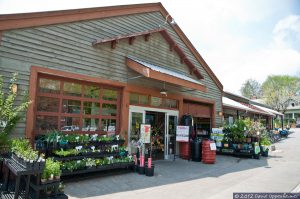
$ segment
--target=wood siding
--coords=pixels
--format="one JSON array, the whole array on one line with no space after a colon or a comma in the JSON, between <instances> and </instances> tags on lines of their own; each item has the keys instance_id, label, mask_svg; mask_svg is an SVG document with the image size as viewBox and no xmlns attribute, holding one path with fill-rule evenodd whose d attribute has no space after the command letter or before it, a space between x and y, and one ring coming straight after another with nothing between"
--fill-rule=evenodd
<instances>
[{"instance_id":1,"label":"wood siding","mask_svg":"<svg viewBox=\"0 0 300 199\"><path fill-rule=\"evenodd\" d=\"M0 74L4 76L6 83L13 72L19 72L18 87L21 92L27 90L29 85L30 67L35 65L95 77L103 78L126 83L128 78L137 76L137 73L128 68L125 64L125 60L126 56L130 56L140 60L173 70L186 75L190 76L188 68L185 64L181 64L179 56L174 51L170 51L169 45L159 33L151 35L150 40L146 43L143 37L137 37L131 46L127 40L121 40L117 45L116 49L111 49L110 44L103 44L93 47L92 42L96 39L106 38L154 29L163 24L169 33L191 61L200 71L204 78L201 82L207 87L208 92L192 91L172 85L166 85L170 92L196 97L200 97L206 99L215 100L216 112L222 111L221 97L222 92L216 85L182 41L169 24L164 24L165 19L159 12L148 13L114 17L97 20L83 21L79 22L53 25L39 27L5 31L2 34L2 39L0 49ZM127 82L129 83L158 89L162 87L161 83L151 80L143 78ZM16 131L16 135L24 135L24 130L25 124L24 121L18 124ZM216 123L218 127L221 122L221 118L216 113ZM19 102L22 96L18 96Z\"/></svg>"}]
</instances>

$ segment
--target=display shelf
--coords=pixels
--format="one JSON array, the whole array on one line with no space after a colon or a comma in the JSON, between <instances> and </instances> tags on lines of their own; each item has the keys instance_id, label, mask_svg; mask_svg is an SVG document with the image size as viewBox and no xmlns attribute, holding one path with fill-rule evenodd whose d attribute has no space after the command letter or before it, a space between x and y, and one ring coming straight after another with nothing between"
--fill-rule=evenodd
<instances>
[{"instance_id":1,"label":"display shelf","mask_svg":"<svg viewBox=\"0 0 300 199\"><path fill-rule=\"evenodd\" d=\"M81 174L95 172L101 171L108 170L116 169L129 168L134 166L134 162L130 162L128 163L115 163L107 165L103 165L98 167L86 168L86 169L70 171L63 170L61 176L65 176Z\"/></svg>"},{"instance_id":2,"label":"display shelf","mask_svg":"<svg viewBox=\"0 0 300 199\"><path fill-rule=\"evenodd\" d=\"M106 153L96 153L96 152L92 154L91 153L87 154L85 154L63 157L53 156L53 159L57 161L66 161L77 160L81 160L85 158L100 158L113 156L115 156L113 157L120 156L120 152Z\"/></svg>"}]
</instances>

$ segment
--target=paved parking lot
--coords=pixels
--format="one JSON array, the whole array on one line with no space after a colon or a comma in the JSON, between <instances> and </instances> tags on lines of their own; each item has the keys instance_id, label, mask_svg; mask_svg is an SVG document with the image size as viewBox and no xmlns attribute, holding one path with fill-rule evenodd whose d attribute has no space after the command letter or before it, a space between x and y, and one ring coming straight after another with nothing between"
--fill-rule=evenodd
<instances>
[{"instance_id":1,"label":"paved parking lot","mask_svg":"<svg viewBox=\"0 0 300 199\"><path fill-rule=\"evenodd\" d=\"M276 143L276 151L270 153L270 157L257 160L218 155L216 163L212 165L208 165L197 162L190 162L179 159L175 161L156 161L155 177L148 177L131 172L123 173L118 172L113 175L87 175L85 180L76 181L67 181L65 191L71 198L131 198L209 198L232 198L232 192L288 192L295 190L300 181L300 129L298 129L286 139Z\"/></svg>"}]
</instances>

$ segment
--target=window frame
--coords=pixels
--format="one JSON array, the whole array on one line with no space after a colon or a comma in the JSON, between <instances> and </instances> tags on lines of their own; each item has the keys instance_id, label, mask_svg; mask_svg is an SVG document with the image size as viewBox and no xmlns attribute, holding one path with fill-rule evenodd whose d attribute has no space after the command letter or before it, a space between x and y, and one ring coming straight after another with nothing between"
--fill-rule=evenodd
<instances>
[{"instance_id":1,"label":"window frame","mask_svg":"<svg viewBox=\"0 0 300 199\"><path fill-rule=\"evenodd\" d=\"M149 95L136 92L129 92L129 104L132 105L145 107L156 108L172 110L179 110L179 100L177 99L166 97L159 96L155 95ZM151 97L155 97L163 99L162 100L162 102L160 106L152 106L151 103ZM172 100L176 101L176 108L174 108L166 107L165 104L166 100ZM138 103L131 103L130 99L130 95L133 94L139 95L138 96ZM140 96L147 96L148 100L148 104L145 104L141 103Z\"/></svg>"},{"instance_id":2,"label":"window frame","mask_svg":"<svg viewBox=\"0 0 300 199\"><path fill-rule=\"evenodd\" d=\"M45 134L48 130L39 130L37 127L37 120L38 116L54 116L58 117L58 128L57 130L61 131L61 118L66 117L80 118L79 127L80 130L72 131L73 132L83 134L95 134L93 133L102 134L106 134L111 133L102 131L102 119L112 119L116 121L115 134L120 134L120 119L122 92L119 87L111 86L105 84L89 82L70 78L65 78L53 75L46 74L40 73L37 78L36 93L35 112L34 121L34 131L38 134ZM58 99L59 103L58 112L53 112L39 111L38 109L39 97L46 97ZM40 80L41 78L60 81L60 88L59 93L46 93L40 92ZM62 109L63 103L62 105L63 100L75 100L80 101L80 113L64 113ZM64 82L76 83L81 85L81 96L73 96L64 94ZM85 118L99 119L99 125L97 131L83 131L83 119ZM94 115L88 114L84 114L84 102L95 102L100 104L99 110L99 114ZM99 98L93 98L85 97L85 90L86 86L95 86L100 88L100 93ZM102 115L102 104L116 104L116 116L112 116ZM115 101L105 100L103 98L103 89L108 89L117 91L117 98ZM68 131L62 131L68 134Z\"/></svg>"}]
</instances>

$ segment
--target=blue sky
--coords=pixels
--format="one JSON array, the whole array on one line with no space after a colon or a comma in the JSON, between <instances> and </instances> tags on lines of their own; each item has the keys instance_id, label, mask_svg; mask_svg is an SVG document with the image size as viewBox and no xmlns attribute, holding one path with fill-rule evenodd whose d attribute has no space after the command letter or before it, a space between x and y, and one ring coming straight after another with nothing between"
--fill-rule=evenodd
<instances>
[{"instance_id":1,"label":"blue sky","mask_svg":"<svg viewBox=\"0 0 300 199\"><path fill-rule=\"evenodd\" d=\"M246 79L252 78L257 80L262 83L268 75L275 74L284 74L300 76L300 0L228 0L224 1L216 0L191 0L187 1L179 0L161 0L163 4L177 23L183 30L202 56L223 84L225 90L239 94L239 90ZM158 2L151 0L0 0L0 13L3 14L67 9L108 6L114 5Z\"/></svg>"}]
</instances>

